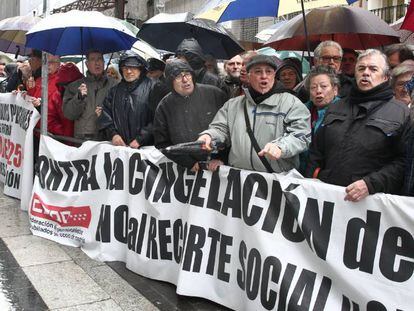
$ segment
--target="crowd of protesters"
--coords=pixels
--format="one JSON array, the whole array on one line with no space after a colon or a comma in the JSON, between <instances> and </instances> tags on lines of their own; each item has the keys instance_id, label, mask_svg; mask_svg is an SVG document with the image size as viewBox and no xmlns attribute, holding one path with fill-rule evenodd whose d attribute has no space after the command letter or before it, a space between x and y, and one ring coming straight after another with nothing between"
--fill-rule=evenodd
<instances>
[{"instance_id":1,"label":"crowd of protesters","mask_svg":"<svg viewBox=\"0 0 414 311\"><path fill-rule=\"evenodd\" d=\"M154 145L159 149L186 142L200 141L206 151L212 151L217 141L224 147L212 156L196 154L166 154L172 161L194 171L202 169L217 170L221 165L272 173L281 173L296 169L305 176L345 187L345 200L360 201L368 195L381 192L394 194L414 196L414 103L414 55L408 46L401 44L389 46L383 51L372 49L361 51L343 49L337 42L323 41L314 49L313 68L305 77L302 72L302 61L297 58L279 59L249 51L224 61L222 73L215 58L204 53L197 40L190 38L184 40L169 59L145 59L131 50L120 54L119 65L106 68L102 53L96 50L87 52L85 76L73 63L61 63L59 57L48 55L48 131L53 134L82 140L109 141L114 145L135 148ZM25 91L36 109L41 109L41 52L33 50L28 60L22 59L12 64L0 64L1 92Z\"/></svg>"}]
</instances>

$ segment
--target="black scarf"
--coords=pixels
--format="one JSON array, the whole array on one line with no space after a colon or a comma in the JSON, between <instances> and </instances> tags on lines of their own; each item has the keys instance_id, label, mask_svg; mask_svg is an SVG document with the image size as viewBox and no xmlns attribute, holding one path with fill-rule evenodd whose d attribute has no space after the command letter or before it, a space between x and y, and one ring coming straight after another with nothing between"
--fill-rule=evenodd
<instances>
[{"instance_id":1,"label":"black scarf","mask_svg":"<svg viewBox=\"0 0 414 311\"><path fill-rule=\"evenodd\" d=\"M251 97L256 104L259 104L268 98L275 94L286 92L290 92L290 91L285 89L282 85L282 84L276 81L275 82L272 88L268 92L263 94L257 91L250 86L248 88L249 93Z\"/></svg>"},{"instance_id":2,"label":"black scarf","mask_svg":"<svg viewBox=\"0 0 414 311\"><path fill-rule=\"evenodd\" d=\"M381 101L388 101L394 96L393 91L390 86L389 81L386 81L367 91L361 91L357 86L354 80L351 90L349 98L350 102L357 105L368 102Z\"/></svg>"}]
</instances>

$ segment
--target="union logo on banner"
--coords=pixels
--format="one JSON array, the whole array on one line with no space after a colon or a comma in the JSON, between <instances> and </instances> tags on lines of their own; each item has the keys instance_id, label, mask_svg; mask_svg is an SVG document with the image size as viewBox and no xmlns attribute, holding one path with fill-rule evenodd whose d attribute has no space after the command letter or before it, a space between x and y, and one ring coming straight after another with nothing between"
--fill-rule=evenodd
<instances>
[{"instance_id":1,"label":"union logo on banner","mask_svg":"<svg viewBox=\"0 0 414 311\"><path fill-rule=\"evenodd\" d=\"M81 227L88 228L91 220L91 211L90 206L68 206L64 207L60 206L55 206L44 203L40 196L34 193L30 208L31 215L48 220L58 223L62 227Z\"/></svg>"}]
</instances>

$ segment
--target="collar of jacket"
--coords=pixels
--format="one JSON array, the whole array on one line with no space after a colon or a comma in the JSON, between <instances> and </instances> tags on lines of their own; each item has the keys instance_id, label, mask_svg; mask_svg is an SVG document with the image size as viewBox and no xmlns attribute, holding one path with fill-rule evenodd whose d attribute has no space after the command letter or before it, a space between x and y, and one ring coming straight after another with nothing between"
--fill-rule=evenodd
<instances>
[{"instance_id":1,"label":"collar of jacket","mask_svg":"<svg viewBox=\"0 0 414 311\"><path fill-rule=\"evenodd\" d=\"M173 87L171 93L181 98L191 98L195 93L198 88L198 84L194 81L193 80L194 85L194 89L192 93L188 95L182 95L176 92L174 88Z\"/></svg>"},{"instance_id":2,"label":"collar of jacket","mask_svg":"<svg viewBox=\"0 0 414 311\"><path fill-rule=\"evenodd\" d=\"M241 84L240 78L236 78L230 75L227 75L224 80L225 83L229 85L235 85L240 86Z\"/></svg>"},{"instance_id":3,"label":"collar of jacket","mask_svg":"<svg viewBox=\"0 0 414 311\"><path fill-rule=\"evenodd\" d=\"M267 93L263 94L259 93L250 86L247 88L243 87L243 89L247 97L247 93L248 95L248 99L250 100L257 105L261 103L273 95L282 93L287 92L291 93L291 91L284 88L283 84L275 79L275 81L273 86Z\"/></svg>"},{"instance_id":4,"label":"collar of jacket","mask_svg":"<svg viewBox=\"0 0 414 311\"><path fill-rule=\"evenodd\" d=\"M108 79L107 75L104 73L100 76L92 75L88 70L86 73L86 78L90 81L99 81L97 82L102 81L107 81Z\"/></svg>"},{"instance_id":5,"label":"collar of jacket","mask_svg":"<svg viewBox=\"0 0 414 311\"><path fill-rule=\"evenodd\" d=\"M394 97L393 91L390 86L389 81L386 81L367 91L361 91L357 86L354 80L349 97L350 103L364 108L368 111L375 108L379 104L390 100Z\"/></svg>"}]
</instances>

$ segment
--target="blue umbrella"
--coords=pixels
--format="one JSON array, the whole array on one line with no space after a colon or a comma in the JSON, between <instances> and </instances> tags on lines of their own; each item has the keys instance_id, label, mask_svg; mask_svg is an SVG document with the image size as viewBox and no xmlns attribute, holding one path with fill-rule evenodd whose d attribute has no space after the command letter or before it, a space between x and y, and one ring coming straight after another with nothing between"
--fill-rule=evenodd
<instances>
[{"instance_id":1,"label":"blue umbrella","mask_svg":"<svg viewBox=\"0 0 414 311\"><path fill-rule=\"evenodd\" d=\"M130 49L137 39L131 31L124 25L114 18L106 16L99 12L93 11L81 11L73 10L68 12L55 14L48 16L32 27L26 35L26 46L60 56L67 55L85 54L90 50L97 50L103 53L108 53Z\"/></svg>"},{"instance_id":2,"label":"blue umbrella","mask_svg":"<svg viewBox=\"0 0 414 311\"><path fill-rule=\"evenodd\" d=\"M255 17L268 16L272 16L274 17L301 11L301 1L291 0L213 0L207 2L201 9L196 16L198 18L203 18L212 20L216 22L222 22ZM338 5L343 5L350 4L358 0L312 0L314 1L304 2L304 9L311 9L323 6Z\"/></svg>"}]
</instances>

